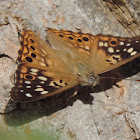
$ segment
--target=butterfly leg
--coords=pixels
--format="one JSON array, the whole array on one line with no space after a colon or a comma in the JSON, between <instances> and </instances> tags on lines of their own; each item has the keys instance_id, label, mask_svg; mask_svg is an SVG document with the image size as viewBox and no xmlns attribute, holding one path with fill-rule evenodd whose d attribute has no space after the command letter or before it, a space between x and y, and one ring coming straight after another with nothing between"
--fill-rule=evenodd
<instances>
[{"instance_id":1,"label":"butterfly leg","mask_svg":"<svg viewBox=\"0 0 140 140\"><path fill-rule=\"evenodd\" d=\"M116 83L114 85L119 88L121 88L121 86Z\"/></svg>"},{"instance_id":2,"label":"butterfly leg","mask_svg":"<svg viewBox=\"0 0 140 140\"><path fill-rule=\"evenodd\" d=\"M99 84L101 88L104 92L107 98L109 98L109 97L103 87L101 83L99 81Z\"/></svg>"}]
</instances>

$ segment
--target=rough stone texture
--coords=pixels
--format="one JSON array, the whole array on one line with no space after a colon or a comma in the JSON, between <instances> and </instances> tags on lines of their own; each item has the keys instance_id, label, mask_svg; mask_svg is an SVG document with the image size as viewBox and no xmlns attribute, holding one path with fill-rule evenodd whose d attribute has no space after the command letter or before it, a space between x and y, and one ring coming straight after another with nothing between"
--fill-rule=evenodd
<instances>
[{"instance_id":1,"label":"rough stone texture","mask_svg":"<svg viewBox=\"0 0 140 140\"><path fill-rule=\"evenodd\" d=\"M13 101L11 105L10 103L10 105L5 111L6 106L8 106L9 101L10 97L9 94L12 84L12 82L10 82L10 78L14 67L13 62L11 59L3 55L0 55L5 57L0 58L0 84L1 82L0 86L1 84L0 91L1 91L0 98L0 111L1 113L5 113L10 111L14 109L15 108L15 104Z\"/></svg>"},{"instance_id":2,"label":"rough stone texture","mask_svg":"<svg viewBox=\"0 0 140 140\"><path fill-rule=\"evenodd\" d=\"M102 89L99 85L93 89L93 93L92 94L90 88L83 87L79 89L79 94L72 98L67 103L66 100L71 94L73 90L70 90L62 94L57 95L53 97L50 97L44 100L25 104L17 104L16 109L7 114L2 114L0 117L0 125L1 123L0 133L11 135L15 134L33 136L41 136L45 138L65 140L116 140L135 140L140 138L140 124L139 120L140 114L140 87L140 82L133 80L113 80L109 78L101 81ZM60 29L66 29L74 31L77 31L77 28L84 32L95 34L100 34L98 33L125 36L131 36L127 31L103 5L101 0L29 0L6 0L0 2L0 54L5 54L6 56L1 55L0 62L1 66L0 77L0 98L1 113L8 112L16 107L12 104L8 104L9 98L8 93L10 90L12 83L9 77L12 75L16 67L15 63L11 61L11 57L15 61L17 57L17 52L19 48L19 43L18 39L17 28L20 29L26 27L34 31L44 39L46 34L45 29L49 27ZM139 64L140 60L136 58L133 62L104 75L107 76L134 79L139 79L140 75L138 74L140 66ZM137 13L137 19L139 19L139 11L137 11L139 2L138 0L133 1L129 0L135 13ZM117 86L112 84L117 83Z\"/></svg>"},{"instance_id":3,"label":"rough stone texture","mask_svg":"<svg viewBox=\"0 0 140 140\"><path fill-rule=\"evenodd\" d=\"M102 1L101 1L103 6L108 8L108 10L121 24L126 30L127 28L127 30L131 36L139 36L140 32L140 23L138 17L139 17L139 13L140 9L138 1L123 0L104 0Z\"/></svg>"}]
</instances>

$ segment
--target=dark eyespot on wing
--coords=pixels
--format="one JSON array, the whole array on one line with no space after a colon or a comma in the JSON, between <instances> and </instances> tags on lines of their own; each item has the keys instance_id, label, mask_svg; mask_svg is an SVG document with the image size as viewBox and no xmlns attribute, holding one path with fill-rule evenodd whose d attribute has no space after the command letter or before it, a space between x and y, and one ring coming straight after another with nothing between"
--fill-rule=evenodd
<instances>
[{"instance_id":1,"label":"dark eyespot on wing","mask_svg":"<svg viewBox=\"0 0 140 140\"><path fill-rule=\"evenodd\" d=\"M35 43L34 40L30 39L31 42L34 43Z\"/></svg>"},{"instance_id":2,"label":"dark eyespot on wing","mask_svg":"<svg viewBox=\"0 0 140 140\"><path fill-rule=\"evenodd\" d=\"M34 61L29 57L24 58L29 62L30 62Z\"/></svg>"}]
</instances>

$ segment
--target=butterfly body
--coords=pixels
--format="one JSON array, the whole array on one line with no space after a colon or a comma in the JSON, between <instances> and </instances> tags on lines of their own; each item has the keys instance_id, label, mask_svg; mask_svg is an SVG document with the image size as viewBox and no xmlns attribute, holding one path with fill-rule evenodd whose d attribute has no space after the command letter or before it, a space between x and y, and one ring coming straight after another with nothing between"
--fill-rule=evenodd
<instances>
[{"instance_id":1,"label":"butterfly body","mask_svg":"<svg viewBox=\"0 0 140 140\"><path fill-rule=\"evenodd\" d=\"M109 36L97 35L96 36L88 34L77 33L65 30L61 30L59 31L48 27L47 38L48 42L43 41L42 39L29 30L23 29L21 36L20 42L21 46L17 60L19 64L16 71L15 81L15 85L11 91L11 96L13 100L21 102L29 102L45 98L61 92L76 86L80 84L83 86L87 85L92 86L97 85L99 80L99 74L103 73L116 68L132 60L140 55L140 37L132 38L125 38Z\"/></svg>"}]
</instances>

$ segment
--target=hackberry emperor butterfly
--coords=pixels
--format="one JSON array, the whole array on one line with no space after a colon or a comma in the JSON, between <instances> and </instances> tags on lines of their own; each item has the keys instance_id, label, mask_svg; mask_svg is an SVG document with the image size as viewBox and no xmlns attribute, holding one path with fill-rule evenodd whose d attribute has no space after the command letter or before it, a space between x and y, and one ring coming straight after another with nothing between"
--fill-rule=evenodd
<instances>
[{"instance_id":1,"label":"hackberry emperor butterfly","mask_svg":"<svg viewBox=\"0 0 140 140\"><path fill-rule=\"evenodd\" d=\"M19 64L16 72L15 81L15 85L11 91L11 96L13 100L23 102L28 102L45 98L61 92L71 88L80 84L83 86L85 85L94 86L98 83L99 78L98 74L100 74L116 68L132 60L140 55L140 37L130 38L115 37L108 35L109 36L97 35L95 36L90 34L82 33L77 33L65 30L58 31L52 28L48 28L48 33L47 38L49 42L45 42L31 31L23 29L20 40L21 46L19 53L18 60L17 58Z\"/></svg>"}]
</instances>

